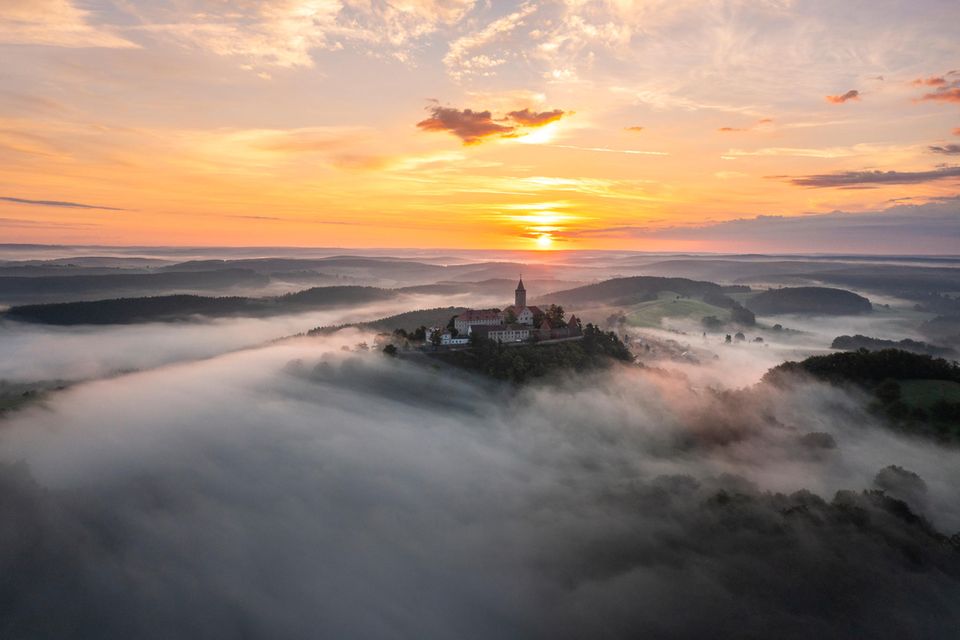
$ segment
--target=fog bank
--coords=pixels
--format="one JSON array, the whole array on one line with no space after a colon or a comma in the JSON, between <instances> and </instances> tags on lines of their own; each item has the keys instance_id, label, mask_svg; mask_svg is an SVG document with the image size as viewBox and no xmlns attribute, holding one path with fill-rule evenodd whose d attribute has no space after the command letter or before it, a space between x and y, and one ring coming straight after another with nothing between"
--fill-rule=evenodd
<instances>
[{"instance_id":1,"label":"fog bank","mask_svg":"<svg viewBox=\"0 0 960 640\"><path fill-rule=\"evenodd\" d=\"M923 523L905 515L882 496L853 493L831 502L834 491L871 489L878 471L894 463L920 474L927 487L910 505L943 533L960 530L960 452L883 431L854 398L822 384L721 394L692 389L678 375L627 368L514 390L480 379L382 356L341 350L369 337L351 329L320 339L305 339L76 386L6 420L0 430L0 571L0 627L8 637L65 637L81 628L104 638L237 637L463 638L704 637L850 637L947 636L960 622L954 604L960 593L959 554Z\"/></svg>"}]
</instances>

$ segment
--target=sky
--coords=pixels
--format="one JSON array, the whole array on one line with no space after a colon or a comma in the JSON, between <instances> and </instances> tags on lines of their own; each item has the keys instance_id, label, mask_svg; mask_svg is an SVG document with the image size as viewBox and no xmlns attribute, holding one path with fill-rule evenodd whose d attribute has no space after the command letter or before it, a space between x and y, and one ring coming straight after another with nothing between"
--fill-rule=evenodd
<instances>
[{"instance_id":1,"label":"sky","mask_svg":"<svg viewBox=\"0 0 960 640\"><path fill-rule=\"evenodd\" d=\"M748 0L564 0L533 2L454 0L0 0L0 242L166 245L401 247L742 251L891 251L899 253L955 253L960 241L960 6L955 0Z\"/></svg>"}]
</instances>

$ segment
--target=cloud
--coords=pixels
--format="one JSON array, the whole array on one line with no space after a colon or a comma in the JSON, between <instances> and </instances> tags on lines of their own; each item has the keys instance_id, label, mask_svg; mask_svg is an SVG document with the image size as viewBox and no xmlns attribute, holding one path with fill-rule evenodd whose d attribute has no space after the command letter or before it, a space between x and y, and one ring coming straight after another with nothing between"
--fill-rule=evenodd
<instances>
[{"instance_id":1,"label":"cloud","mask_svg":"<svg viewBox=\"0 0 960 640\"><path fill-rule=\"evenodd\" d=\"M82 209L88 209L118 211L126 211L126 209L113 207L72 202L66 201L44 200L36 200L5 196L0 196L0 201L11 202L11 203L49 207L56 207Z\"/></svg>"},{"instance_id":2,"label":"cloud","mask_svg":"<svg viewBox=\"0 0 960 640\"><path fill-rule=\"evenodd\" d=\"M793 216L763 215L701 225L660 227L652 226L616 226L566 231L564 235L571 238L633 238L639 240L661 240L704 251L743 252L765 252L901 253L906 245L915 253L954 254L960 235L959 196L920 204L897 205L883 210L853 213L841 211Z\"/></svg>"},{"instance_id":3,"label":"cloud","mask_svg":"<svg viewBox=\"0 0 960 640\"><path fill-rule=\"evenodd\" d=\"M926 171L908 172L891 170L887 171L874 170L870 171L849 171L830 174L818 174L788 178L789 183L799 186L819 188L843 188L861 185L896 184L914 184L960 177L960 166L935 169Z\"/></svg>"},{"instance_id":4,"label":"cloud","mask_svg":"<svg viewBox=\"0 0 960 640\"><path fill-rule=\"evenodd\" d=\"M756 123L748 127L729 127L727 126L718 128L717 131L725 133L750 131L756 129L770 129L774 121L772 118L761 118L756 121Z\"/></svg>"},{"instance_id":5,"label":"cloud","mask_svg":"<svg viewBox=\"0 0 960 640\"><path fill-rule=\"evenodd\" d=\"M417 127L427 131L446 131L460 138L465 145L479 144L485 139L493 137L518 137L524 134L524 129L538 128L559 120L567 113L557 108L551 111L536 112L526 108L509 112L503 119L495 120L491 111L476 111L469 109L459 109L435 105L427 108L431 113L431 117L417 123Z\"/></svg>"},{"instance_id":6,"label":"cloud","mask_svg":"<svg viewBox=\"0 0 960 640\"><path fill-rule=\"evenodd\" d=\"M952 134L956 136L960 136L960 127L959 127L952 130Z\"/></svg>"},{"instance_id":7,"label":"cloud","mask_svg":"<svg viewBox=\"0 0 960 640\"><path fill-rule=\"evenodd\" d=\"M67 222L49 221L9 218L2 217L0 220L0 227L11 228L42 229L88 228L101 226L95 223L85 223Z\"/></svg>"},{"instance_id":8,"label":"cloud","mask_svg":"<svg viewBox=\"0 0 960 640\"><path fill-rule=\"evenodd\" d=\"M639 133L643 131L644 131L645 127L639 126L629 126L624 128L625 131L631 131L629 132Z\"/></svg>"},{"instance_id":9,"label":"cloud","mask_svg":"<svg viewBox=\"0 0 960 640\"><path fill-rule=\"evenodd\" d=\"M949 155L960 155L960 144L948 144L940 146L929 146L928 148L931 152L940 154Z\"/></svg>"},{"instance_id":10,"label":"cloud","mask_svg":"<svg viewBox=\"0 0 960 640\"><path fill-rule=\"evenodd\" d=\"M443 63L451 77L458 80L471 75L490 75L492 69L507 62L505 56L510 51L510 47L497 47L486 53L477 53L478 50L498 42L523 24L524 19L536 11L538 7L533 3L524 3L518 10L494 20L481 30L461 37L451 42L443 59Z\"/></svg>"},{"instance_id":11,"label":"cloud","mask_svg":"<svg viewBox=\"0 0 960 640\"><path fill-rule=\"evenodd\" d=\"M851 100L860 100L860 94L858 90L852 89L840 95L829 95L825 97L826 101L833 104L841 104Z\"/></svg>"},{"instance_id":12,"label":"cloud","mask_svg":"<svg viewBox=\"0 0 960 640\"><path fill-rule=\"evenodd\" d=\"M501 137L514 134L515 126L501 124L494 122L490 111L474 111L470 109L462 110L438 105L430 108L432 116L417 123L417 127L427 131L446 131L460 138L465 145L477 144L492 136L497 136Z\"/></svg>"},{"instance_id":13,"label":"cloud","mask_svg":"<svg viewBox=\"0 0 960 640\"><path fill-rule=\"evenodd\" d=\"M730 157L747 157L751 156L768 157L781 157L836 158L863 156L876 156L876 154L903 151L905 147L892 145L885 146L869 143L860 143L845 147L807 148L785 147L765 147L753 149L730 148L724 155Z\"/></svg>"},{"instance_id":14,"label":"cloud","mask_svg":"<svg viewBox=\"0 0 960 640\"><path fill-rule=\"evenodd\" d=\"M917 102L932 101L953 102L960 103L960 70L952 70L941 76L933 76L926 78L922 78L915 80L912 84L919 86L934 87L934 91L925 94L916 100Z\"/></svg>"},{"instance_id":15,"label":"cloud","mask_svg":"<svg viewBox=\"0 0 960 640\"><path fill-rule=\"evenodd\" d=\"M551 111L537 112L533 112L528 108L516 111L512 111L507 114L512 120L525 127L540 127L559 120L566 115L564 111L559 109L555 109Z\"/></svg>"},{"instance_id":16,"label":"cloud","mask_svg":"<svg viewBox=\"0 0 960 640\"><path fill-rule=\"evenodd\" d=\"M607 153L614 153L628 155L666 156L670 154L668 152L630 149L619 149L603 147L586 147L574 145L564 145L554 144L550 147L577 150Z\"/></svg>"},{"instance_id":17,"label":"cloud","mask_svg":"<svg viewBox=\"0 0 960 640\"><path fill-rule=\"evenodd\" d=\"M932 101L953 102L960 103L960 81L953 86L941 88L932 93L928 93L917 100L921 101Z\"/></svg>"},{"instance_id":18,"label":"cloud","mask_svg":"<svg viewBox=\"0 0 960 640\"><path fill-rule=\"evenodd\" d=\"M405 2L370 2L362 0L227 0L212 6L198 1L193 2L195 19L184 21L183 16L188 13L181 7L170 8L157 4L145 18L145 24L138 28L194 48L206 50L220 56L235 57L243 61L243 67L253 71L260 67L296 68L314 66L314 51L337 51L352 43L357 46L376 46L378 54L406 61L414 44L444 26L456 24L472 10L476 0L412 0Z\"/></svg>"},{"instance_id":19,"label":"cloud","mask_svg":"<svg viewBox=\"0 0 960 640\"><path fill-rule=\"evenodd\" d=\"M916 86L935 86L933 87L943 86L947 84L947 80L943 77L932 76L927 78L918 78L911 83Z\"/></svg>"},{"instance_id":20,"label":"cloud","mask_svg":"<svg viewBox=\"0 0 960 640\"><path fill-rule=\"evenodd\" d=\"M139 46L117 34L115 28L103 26L90 26L91 12L77 7L71 0L5 0L2 4L2 13L0 17L0 43L39 45L73 48L134 48Z\"/></svg>"}]
</instances>

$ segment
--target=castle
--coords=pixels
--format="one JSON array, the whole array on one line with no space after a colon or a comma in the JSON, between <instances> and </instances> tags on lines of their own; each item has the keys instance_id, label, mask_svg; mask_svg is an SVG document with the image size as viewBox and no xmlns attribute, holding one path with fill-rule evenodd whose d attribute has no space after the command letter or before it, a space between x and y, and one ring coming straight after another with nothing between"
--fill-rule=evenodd
<instances>
[{"instance_id":1,"label":"castle","mask_svg":"<svg viewBox=\"0 0 960 640\"><path fill-rule=\"evenodd\" d=\"M447 330L442 334L440 344L450 346L466 345L473 335L504 343L510 343L580 337L582 334L580 321L573 314L566 320L554 310L551 321L546 312L537 306L528 306L525 287L521 277L515 292L514 304L503 309L469 309L453 318L453 331ZM440 329L432 329L430 335L435 331Z\"/></svg>"}]
</instances>

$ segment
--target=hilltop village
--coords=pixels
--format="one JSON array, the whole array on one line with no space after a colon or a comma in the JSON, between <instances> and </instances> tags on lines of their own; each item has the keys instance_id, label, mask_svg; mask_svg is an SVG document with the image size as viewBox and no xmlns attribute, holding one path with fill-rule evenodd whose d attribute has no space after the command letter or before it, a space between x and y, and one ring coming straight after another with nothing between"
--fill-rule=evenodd
<instances>
[{"instance_id":1,"label":"hilltop village","mask_svg":"<svg viewBox=\"0 0 960 640\"><path fill-rule=\"evenodd\" d=\"M574 314L565 320L563 308L553 304L544 310L537 306L528 306L526 290L521 277L515 292L514 304L503 309L469 309L452 318L447 328L435 327L427 330L426 335L427 342L434 345L452 347L468 345L473 336L501 343L518 343L582 338L582 323Z\"/></svg>"}]
</instances>

